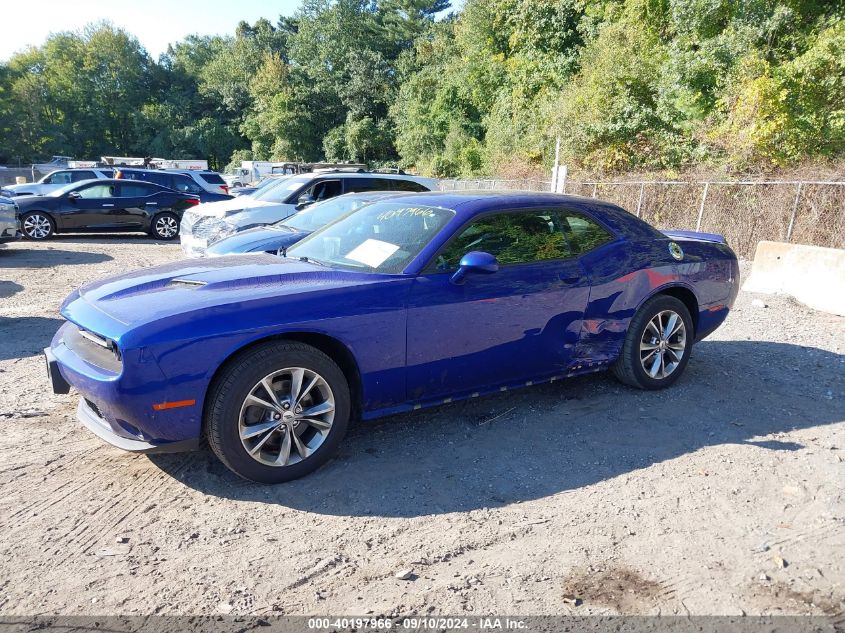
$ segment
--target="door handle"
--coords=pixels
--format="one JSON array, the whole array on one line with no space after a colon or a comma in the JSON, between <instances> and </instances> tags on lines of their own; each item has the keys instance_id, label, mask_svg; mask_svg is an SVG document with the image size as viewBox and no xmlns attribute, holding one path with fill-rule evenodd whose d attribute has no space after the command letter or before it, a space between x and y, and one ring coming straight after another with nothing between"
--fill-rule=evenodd
<instances>
[{"instance_id":1,"label":"door handle","mask_svg":"<svg viewBox=\"0 0 845 633\"><path fill-rule=\"evenodd\" d=\"M156 206L159 204L156 202L144 202L145 206Z\"/></svg>"},{"instance_id":2,"label":"door handle","mask_svg":"<svg viewBox=\"0 0 845 633\"><path fill-rule=\"evenodd\" d=\"M106 207L114 207L114 204L104 204L101 206Z\"/></svg>"}]
</instances>

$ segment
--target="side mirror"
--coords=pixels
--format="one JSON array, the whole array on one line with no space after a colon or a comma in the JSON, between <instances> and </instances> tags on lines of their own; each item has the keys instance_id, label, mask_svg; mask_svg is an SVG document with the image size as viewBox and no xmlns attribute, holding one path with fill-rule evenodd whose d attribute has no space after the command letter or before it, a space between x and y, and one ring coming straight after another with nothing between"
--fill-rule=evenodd
<instances>
[{"instance_id":1,"label":"side mirror","mask_svg":"<svg viewBox=\"0 0 845 633\"><path fill-rule=\"evenodd\" d=\"M77 200L81 198L81 194L77 191L72 191L67 194L67 198L71 200Z\"/></svg>"},{"instance_id":2,"label":"side mirror","mask_svg":"<svg viewBox=\"0 0 845 633\"><path fill-rule=\"evenodd\" d=\"M314 198L308 193L302 195L298 198L296 207L298 210L310 205L315 202Z\"/></svg>"},{"instance_id":3,"label":"side mirror","mask_svg":"<svg viewBox=\"0 0 845 633\"><path fill-rule=\"evenodd\" d=\"M459 285L463 283L467 274L472 273L490 274L498 271L499 267L495 256L489 253L478 251L473 251L464 255L460 260L458 269L449 280L454 284Z\"/></svg>"}]
</instances>

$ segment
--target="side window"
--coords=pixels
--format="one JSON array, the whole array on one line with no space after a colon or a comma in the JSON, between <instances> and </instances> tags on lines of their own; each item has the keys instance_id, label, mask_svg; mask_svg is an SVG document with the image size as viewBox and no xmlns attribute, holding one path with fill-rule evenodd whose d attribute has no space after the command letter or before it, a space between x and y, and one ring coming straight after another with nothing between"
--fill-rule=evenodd
<instances>
[{"instance_id":1,"label":"side window","mask_svg":"<svg viewBox=\"0 0 845 633\"><path fill-rule=\"evenodd\" d=\"M173 175L173 187L176 191L191 193L201 193L202 189L193 179L188 176L176 174L178 175Z\"/></svg>"},{"instance_id":2,"label":"side window","mask_svg":"<svg viewBox=\"0 0 845 633\"><path fill-rule=\"evenodd\" d=\"M131 184L127 183L121 184L119 188L119 197L126 198L130 198L145 197L150 195L154 192L153 188L139 181Z\"/></svg>"},{"instance_id":3,"label":"side window","mask_svg":"<svg viewBox=\"0 0 845 633\"><path fill-rule=\"evenodd\" d=\"M51 174L45 182L45 184L67 184L71 183L71 178L72 172L65 171L55 172L56 173Z\"/></svg>"},{"instance_id":4,"label":"side window","mask_svg":"<svg viewBox=\"0 0 845 633\"><path fill-rule=\"evenodd\" d=\"M447 244L438 255L429 270L442 272L455 270L462 256L471 251L482 251L490 253L496 257L500 265L518 264L573 257L573 253L566 239L557 213L546 210L527 212L502 213L483 217L475 221Z\"/></svg>"},{"instance_id":5,"label":"side window","mask_svg":"<svg viewBox=\"0 0 845 633\"><path fill-rule=\"evenodd\" d=\"M319 202L340 195L342 191L341 182L340 180L325 180L314 184L308 191L308 192L315 202Z\"/></svg>"},{"instance_id":6,"label":"side window","mask_svg":"<svg viewBox=\"0 0 845 633\"><path fill-rule=\"evenodd\" d=\"M111 184L104 184L100 185L95 185L79 190L80 197L84 199L93 199L110 198L115 196L115 186Z\"/></svg>"},{"instance_id":7,"label":"side window","mask_svg":"<svg viewBox=\"0 0 845 633\"><path fill-rule=\"evenodd\" d=\"M345 181L345 193L356 192L362 192L375 191L380 189L377 183L382 179L366 178L347 178Z\"/></svg>"},{"instance_id":8,"label":"side window","mask_svg":"<svg viewBox=\"0 0 845 633\"><path fill-rule=\"evenodd\" d=\"M85 180L96 179L96 175L93 171L89 171L81 171L71 172L71 178L72 182L79 182Z\"/></svg>"},{"instance_id":9,"label":"side window","mask_svg":"<svg viewBox=\"0 0 845 633\"><path fill-rule=\"evenodd\" d=\"M581 255L596 248L601 245L611 241L614 237L594 221L580 214L570 211L562 211L560 214L568 232L569 236L577 255Z\"/></svg>"},{"instance_id":10,"label":"side window","mask_svg":"<svg viewBox=\"0 0 845 633\"><path fill-rule=\"evenodd\" d=\"M422 185L414 181L395 179L391 179L389 182L393 185L392 189L397 191L420 192L428 191L428 189Z\"/></svg>"}]
</instances>

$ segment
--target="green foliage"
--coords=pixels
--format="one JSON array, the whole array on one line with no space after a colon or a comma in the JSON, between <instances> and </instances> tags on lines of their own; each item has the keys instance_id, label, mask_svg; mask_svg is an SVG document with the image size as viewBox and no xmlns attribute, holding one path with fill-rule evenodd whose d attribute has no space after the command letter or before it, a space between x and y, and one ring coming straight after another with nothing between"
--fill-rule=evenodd
<instances>
[{"instance_id":1,"label":"green foliage","mask_svg":"<svg viewBox=\"0 0 845 633\"><path fill-rule=\"evenodd\" d=\"M724 149L731 163L741 165L760 163L783 165L795 162L807 156L838 157L845 153L845 20L835 20L817 35L804 53L778 66L774 66L758 55L750 54L739 64L727 93L721 103L726 117L712 135Z\"/></svg>"},{"instance_id":2,"label":"green foliage","mask_svg":"<svg viewBox=\"0 0 845 633\"><path fill-rule=\"evenodd\" d=\"M0 66L0 162L27 162L60 153L89 159L108 154L207 158L217 169L249 159L366 161L372 164L397 164L444 177L549 169L558 136L564 162L591 170L676 169L703 162L734 169L787 165L810 157L841 158L845 152L845 3L811 0L467 0L459 13L436 20L448 7L448 0L304 0L294 17L239 24L232 37L188 35L155 61L127 32L103 22L78 32L53 34L42 46L22 51Z\"/></svg>"}]
</instances>

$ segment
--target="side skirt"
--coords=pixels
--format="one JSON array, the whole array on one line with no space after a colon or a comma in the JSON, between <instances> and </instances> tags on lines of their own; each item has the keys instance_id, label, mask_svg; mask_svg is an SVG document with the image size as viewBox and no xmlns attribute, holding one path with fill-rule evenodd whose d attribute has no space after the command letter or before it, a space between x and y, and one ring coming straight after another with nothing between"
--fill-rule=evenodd
<instances>
[{"instance_id":1,"label":"side skirt","mask_svg":"<svg viewBox=\"0 0 845 633\"><path fill-rule=\"evenodd\" d=\"M361 414L361 419L365 421L393 415L410 411L433 407L460 401L491 395L495 393L505 392L532 386L549 383L577 376L600 372L608 369L611 363L606 361L596 362L584 362L575 363L566 373L525 381L504 384L490 388L469 392L465 392L444 398L428 399L423 399L391 407L365 411Z\"/></svg>"}]
</instances>

